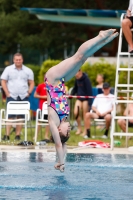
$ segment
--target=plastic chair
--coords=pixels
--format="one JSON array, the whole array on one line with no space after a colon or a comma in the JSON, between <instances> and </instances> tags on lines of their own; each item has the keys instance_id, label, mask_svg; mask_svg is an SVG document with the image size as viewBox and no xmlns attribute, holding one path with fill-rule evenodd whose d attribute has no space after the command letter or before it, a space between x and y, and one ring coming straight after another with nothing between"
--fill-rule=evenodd
<instances>
[{"instance_id":1,"label":"plastic chair","mask_svg":"<svg viewBox=\"0 0 133 200\"><path fill-rule=\"evenodd\" d=\"M100 130L103 130L105 127L106 123L105 119L92 119L91 124L91 126L94 126L94 133L96 137L96 128L97 126L101 126L104 127ZM92 113L92 109L90 112Z\"/></svg>"},{"instance_id":2,"label":"plastic chair","mask_svg":"<svg viewBox=\"0 0 133 200\"><path fill-rule=\"evenodd\" d=\"M0 143L1 141L1 134L2 126L5 125L13 125L13 124L17 125L21 124L24 125L25 129L25 142L27 139L27 123L30 119L30 103L27 101L11 101L7 103L7 105L6 109L1 109L0 122ZM22 118L8 119L8 115L24 115L24 118Z\"/></svg>"},{"instance_id":3,"label":"plastic chair","mask_svg":"<svg viewBox=\"0 0 133 200\"><path fill-rule=\"evenodd\" d=\"M42 107L42 111L41 109L37 109L36 116L36 122L35 131L35 135L34 139L36 143L37 139L37 135L38 129L38 125L42 125L45 126L49 125L48 120L49 119L44 119L44 116L48 116L48 113L47 102L44 102Z\"/></svg>"}]
</instances>

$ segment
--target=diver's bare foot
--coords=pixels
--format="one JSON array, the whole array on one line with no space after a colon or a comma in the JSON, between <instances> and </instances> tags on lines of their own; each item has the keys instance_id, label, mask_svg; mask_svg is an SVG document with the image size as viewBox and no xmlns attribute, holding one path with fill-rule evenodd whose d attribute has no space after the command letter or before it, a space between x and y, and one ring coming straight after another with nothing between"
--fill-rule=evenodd
<instances>
[{"instance_id":1,"label":"diver's bare foot","mask_svg":"<svg viewBox=\"0 0 133 200\"><path fill-rule=\"evenodd\" d=\"M117 30L115 29L107 29L109 30L101 31L100 30L99 34L102 38L106 38L111 35Z\"/></svg>"}]
</instances>

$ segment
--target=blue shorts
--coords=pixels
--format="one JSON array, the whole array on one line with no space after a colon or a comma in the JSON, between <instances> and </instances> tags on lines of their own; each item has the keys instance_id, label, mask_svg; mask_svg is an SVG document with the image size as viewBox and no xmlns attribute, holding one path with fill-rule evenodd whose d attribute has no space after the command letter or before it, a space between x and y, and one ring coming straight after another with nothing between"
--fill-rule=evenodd
<instances>
[{"instance_id":1,"label":"blue shorts","mask_svg":"<svg viewBox=\"0 0 133 200\"><path fill-rule=\"evenodd\" d=\"M6 104L11 101L15 101L13 102L18 101L29 101L29 99L30 98L26 97L23 99L22 99L19 97L16 98L18 99L14 99L11 97L7 97L6 100ZM25 118L25 116L23 115L8 115L8 118L12 118L10 119L17 118Z\"/></svg>"}]
</instances>

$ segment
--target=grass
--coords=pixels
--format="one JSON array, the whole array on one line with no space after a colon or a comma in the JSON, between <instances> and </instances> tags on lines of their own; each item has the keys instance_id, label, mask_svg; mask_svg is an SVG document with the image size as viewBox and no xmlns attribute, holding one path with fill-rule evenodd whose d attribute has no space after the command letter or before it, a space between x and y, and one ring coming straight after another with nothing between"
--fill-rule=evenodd
<instances>
[{"instance_id":1,"label":"grass","mask_svg":"<svg viewBox=\"0 0 133 200\"><path fill-rule=\"evenodd\" d=\"M67 143L67 145L72 146L78 146L78 143L82 141L88 140L89 139L85 139L80 135L76 135L75 132L77 131L71 131L70 137ZM99 128L96 132L96 138L91 138L91 140L100 140L104 142L110 143L110 137L107 139L102 139L101 137L104 133L104 131L100 131ZM16 145L20 142L14 140L15 136L15 135L14 131L11 135L10 133L10 141L2 141L0 144L9 145ZM32 123L33 128L32 129L32 133L30 129L29 127L28 129L27 140L30 141L34 142L33 139L35 132L35 120L33 120ZM113 139L121 142L121 145L116 147L126 147L125 137L119 138L121 137L117 136ZM39 140L44 139L45 129L46 128L42 128L42 130L38 136L38 141L41 141ZM133 144L133 137L132 139L128 141L128 146L132 146ZM2 101L0 101L0 109L5 108L5 104L2 103ZM24 138L24 128L22 131L21 139L23 142ZM94 135L94 127L91 127L91 136ZM4 127L2 130L2 137L6 132ZM130 127L129 131L132 132L132 130ZM0 99L2 99L1 96L1 92L0 95ZM50 144L51 146L51 143Z\"/></svg>"}]
</instances>

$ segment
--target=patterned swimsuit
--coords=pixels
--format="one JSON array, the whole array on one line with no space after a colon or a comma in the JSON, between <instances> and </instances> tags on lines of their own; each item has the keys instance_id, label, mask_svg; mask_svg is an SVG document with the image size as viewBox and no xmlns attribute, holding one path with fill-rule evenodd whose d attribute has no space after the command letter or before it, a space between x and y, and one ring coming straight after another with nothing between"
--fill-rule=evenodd
<instances>
[{"instance_id":1,"label":"patterned swimsuit","mask_svg":"<svg viewBox=\"0 0 133 200\"><path fill-rule=\"evenodd\" d=\"M59 117L60 121L61 122L63 118L67 118L67 117L69 114L69 108L66 97L64 96L65 94L65 89L64 78L61 78L58 82L56 86L51 85L48 81L46 77L45 76L45 80L47 92L48 92L51 99L50 105L47 105L52 108L53 108Z\"/></svg>"}]
</instances>

